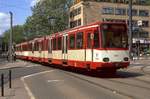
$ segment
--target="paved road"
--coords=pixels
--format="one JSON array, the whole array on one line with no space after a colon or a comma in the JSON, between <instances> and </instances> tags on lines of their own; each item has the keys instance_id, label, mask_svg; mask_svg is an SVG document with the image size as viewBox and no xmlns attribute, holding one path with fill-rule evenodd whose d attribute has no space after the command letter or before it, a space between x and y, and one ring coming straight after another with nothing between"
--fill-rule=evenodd
<instances>
[{"instance_id":1,"label":"paved road","mask_svg":"<svg viewBox=\"0 0 150 99\"><path fill-rule=\"evenodd\" d=\"M93 74L89 74L85 73L83 74L61 70L60 69L43 66L38 64L28 63L26 67L21 68L17 68L13 70L13 79L20 78L21 78L24 83L28 93L32 99L149 99L150 95L150 67L148 63L147 65L148 61L146 64L138 64L140 65L135 64L135 66L131 66L126 70L122 70L118 71L116 76L107 76L109 77L103 76L98 76L102 74L97 73Z\"/></svg>"},{"instance_id":2,"label":"paved road","mask_svg":"<svg viewBox=\"0 0 150 99\"><path fill-rule=\"evenodd\" d=\"M6 58L4 58L0 56L0 65L1 65L7 62Z\"/></svg>"},{"instance_id":3,"label":"paved road","mask_svg":"<svg viewBox=\"0 0 150 99\"><path fill-rule=\"evenodd\" d=\"M115 92L109 90L102 87L98 86L95 84L90 83L84 80L79 79L71 75L66 74L65 72L60 70L54 69L50 71L45 73L40 73L42 74L28 76L24 78L25 80L25 84L26 82L29 88L30 88L30 92L32 92L33 96L31 96L36 98L34 99L101 99L127 99L128 97L119 94L115 94Z\"/></svg>"},{"instance_id":4,"label":"paved road","mask_svg":"<svg viewBox=\"0 0 150 99\"><path fill-rule=\"evenodd\" d=\"M50 71L46 72L42 72L37 74L24 77L24 81L27 85L27 87L31 90L28 92L32 93L31 97L35 97L35 99L101 99L99 98L106 99L126 99L130 98L137 99L149 99L150 95L150 82L149 75L142 73L142 71L138 71L143 66L139 66L133 69L137 71L133 73L132 67L127 70L122 70L117 73L117 76L113 77L103 78L103 76L96 76L100 74L98 74L90 76L85 74L81 74L72 72L69 72L57 69L50 68ZM147 66L146 71L148 67Z\"/></svg>"}]
</instances>

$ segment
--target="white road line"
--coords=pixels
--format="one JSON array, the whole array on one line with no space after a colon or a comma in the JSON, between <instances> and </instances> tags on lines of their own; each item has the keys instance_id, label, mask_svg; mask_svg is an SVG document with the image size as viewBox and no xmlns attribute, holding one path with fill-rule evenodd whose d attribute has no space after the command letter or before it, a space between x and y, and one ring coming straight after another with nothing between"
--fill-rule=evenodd
<instances>
[{"instance_id":1,"label":"white road line","mask_svg":"<svg viewBox=\"0 0 150 99\"><path fill-rule=\"evenodd\" d=\"M36 73L22 77L23 79L28 78L30 77L39 75L50 72L53 72L55 70L50 70L48 71L47 71Z\"/></svg>"},{"instance_id":2,"label":"white road line","mask_svg":"<svg viewBox=\"0 0 150 99\"><path fill-rule=\"evenodd\" d=\"M4 67L0 68L0 70L11 69L18 68L22 68L24 67L18 66L14 67L16 66L12 67L6 66L8 67Z\"/></svg>"},{"instance_id":3,"label":"white road line","mask_svg":"<svg viewBox=\"0 0 150 99\"><path fill-rule=\"evenodd\" d=\"M28 94L30 97L30 99L35 99L35 98L28 86L25 82L23 78L21 78L22 81Z\"/></svg>"},{"instance_id":4,"label":"white road line","mask_svg":"<svg viewBox=\"0 0 150 99\"><path fill-rule=\"evenodd\" d=\"M33 94L28 86L25 82L25 79L31 77L39 75L50 72L53 72L55 70L49 70L51 71L46 71L33 74L22 77L21 78L22 81L28 94L30 97L30 99L35 99L34 95Z\"/></svg>"},{"instance_id":5,"label":"white road line","mask_svg":"<svg viewBox=\"0 0 150 99\"><path fill-rule=\"evenodd\" d=\"M32 65L30 66L25 66L28 67L40 67L42 65Z\"/></svg>"},{"instance_id":6,"label":"white road line","mask_svg":"<svg viewBox=\"0 0 150 99\"><path fill-rule=\"evenodd\" d=\"M58 82L63 81L65 80L50 80L46 81L49 83L54 82Z\"/></svg>"}]
</instances>

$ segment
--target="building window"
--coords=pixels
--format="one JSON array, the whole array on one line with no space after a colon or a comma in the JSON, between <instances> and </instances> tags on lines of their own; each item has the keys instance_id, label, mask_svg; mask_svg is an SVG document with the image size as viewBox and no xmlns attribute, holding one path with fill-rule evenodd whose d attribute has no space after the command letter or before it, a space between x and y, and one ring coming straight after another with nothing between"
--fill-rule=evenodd
<instances>
[{"instance_id":1,"label":"building window","mask_svg":"<svg viewBox=\"0 0 150 99\"><path fill-rule=\"evenodd\" d=\"M140 33L140 37L144 38L148 38L148 34L150 33L146 32L144 32L144 31Z\"/></svg>"},{"instance_id":2,"label":"building window","mask_svg":"<svg viewBox=\"0 0 150 99\"><path fill-rule=\"evenodd\" d=\"M103 8L102 11L103 14L114 14L114 8L108 7L110 8Z\"/></svg>"},{"instance_id":3,"label":"building window","mask_svg":"<svg viewBox=\"0 0 150 99\"><path fill-rule=\"evenodd\" d=\"M79 32L81 33L77 33L76 44L76 48L78 49L82 49L83 47L83 32Z\"/></svg>"},{"instance_id":4,"label":"building window","mask_svg":"<svg viewBox=\"0 0 150 99\"><path fill-rule=\"evenodd\" d=\"M138 0L138 4L143 5L145 5L147 0Z\"/></svg>"},{"instance_id":5,"label":"building window","mask_svg":"<svg viewBox=\"0 0 150 99\"><path fill-rule=\"evenodd\" d=\"M75 9L70 12L70 18L72 18L80 14L81 14L81 7L80 7L76 9Z\"/></svg>"},{"instance_id":6,"label":"building window","mask_svg":"<svg viewBox=\"0 0 150 99\"><path fill-rule=\"evenodd\" d=\"M116 8L115 10L115 14L118 15L126 15L126 9L120 8Z\"/></svg>"},{"instance_id":7,"label":"building window","mask_svg":"<svg viewBox=\"0 0 150 99\"><path fill-rule=\"evenodd\" d=\"M138 25L137 22L138 24L137 20L132 20L132 23L133 27L138 27ZM129 20L127 20L127 24L129 25Z\"/></svg>"},{"instance_id":8,"label":"building window","mask_svg":"<svg viewBox=\"0 0 150 99\"><path fill-rule=\"evenodd\" d=\"M78 19L78 26L82 25L81 24L81 19Z\"/></svg>"},{"instance_id":9,"label":"building window","mask_svg":"<svg viewBox=\"0 0 150 99\"><path fill-rule=\"evenodd\" d=\"M145 27L149 27L149 21L142 21L142 26Z\"/></svg>"},{"instance_id":10,"label":"building window","mask_svg":"<svg viewBox=\"0 0 150 99\"><path fill-rule=\"evenodd\" d=\"M70 28L77 27L75 26L80 26L81 24L81 19L77 19L79 20L71 21L70 24Z\"/></svg>"},{"instance_id":11,"label":"building window","mask_svg":"<svg viewBox=\"0 0 150 99\"><path fill-rule=\"evenodd\" d=\"M115 19L103 18L103 21L106 22L126 22L126 20L120 19Z\"/></svg>"},{"instance_id":12,"label":"building window","mask_svg":"<svg viewBox=\"0 0 150 99\"><path fill-rule=\"evenodd\" d=\"M139 16L143 16L148 17L149 15L149 11L147 10L139 10Z\"/></svg>"},{"instance_id":13,"label":"building window","mask_svg":"<svg viewBox=\"0 0 150 99\"><path fill-rule=\"evenodd\" d=\"M81 7L80 7L76 10L78 10L77 13L77 15L81 14Z\"/></svg>"},{"instance_id":14,"label":"building window","mask_svg":"<svg viewBox=\"0 0 150 99\"><path fill-rule=\"evenodd\" d=\"M138 14L138 10L134 9L132 9L132 14L133 16L137 16ZM129 10L127 10L128 16L129 14Z\"/></svg>"},{"instance_id":15,"label":"building window","mask_svg":"<svg viewBox=\"0 0 150 99\"><path fill-rule=\"evenodd\" d=\"M75 35L73 34L72 33L69 37L69 48L71 49L75 48Z\"/></svg>"}]
</instances>

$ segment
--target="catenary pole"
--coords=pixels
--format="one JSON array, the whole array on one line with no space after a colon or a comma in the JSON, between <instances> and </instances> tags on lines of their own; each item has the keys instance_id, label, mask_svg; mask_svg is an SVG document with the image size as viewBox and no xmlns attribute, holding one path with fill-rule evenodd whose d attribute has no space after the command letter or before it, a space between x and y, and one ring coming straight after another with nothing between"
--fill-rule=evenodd
<instances>
[{"instance_id":1,"label":"catenary pole","mask_svg":"<svg viewBox=\"0 0 150 99\"><path fill-rule=\"evenodd\" d=\"M9 41L9 61L12 62L13 62L13 50L12 52L13 48L12 50L13 46L13 28L12 30L13 26L13 14L10 10L9 15L10 13L10 29L11 29Z\"/></svg>"},{"instance_id":2,"label":"catenary pole","mask_svg":"<svg viewBox=\"0 0 150 99\"><path fill-rule=\"evenodd\" d=\"M129 0L129 51L130 59L132 59L132 54L131 56L132 50L132 0Z\"/></svg>"}]
</instances>

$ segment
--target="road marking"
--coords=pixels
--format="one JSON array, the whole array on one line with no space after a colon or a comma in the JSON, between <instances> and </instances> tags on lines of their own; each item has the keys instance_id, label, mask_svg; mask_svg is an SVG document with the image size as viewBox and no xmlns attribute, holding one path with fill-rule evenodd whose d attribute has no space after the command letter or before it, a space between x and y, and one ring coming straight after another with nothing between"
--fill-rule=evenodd
<instances>
[{"instance_id":1,"label":"road marking","mask_svg":"<svg viewBox=\"0 0 150 99\"><path fill-rule=\"evenodd\" d=\"M31 77L39 75L50 72L53 72L55 70L49 70L51 71L47 71L36 73L22 77L21 78L22 81L28 94L30 97L30 99L37 99L35 97L26 83L25 84L25 79Z\"/></svg>"},{"instance_id":2,"label":"road marking","mask_svg":"<svg viewBox=\"0 0 150 99\"><path fill-rule=\"evenodd\" d=\"M59 82L64 80L48 80L47 82L49 83L54 82Z\"/></svg>"},{"instance_id":3,"label":"road marking","mask_svg":"<svg viewBox=\"0 0 150 99\"><path fill-rule=\"evenodd\" d=\"M13 66L15 67L4 67L0 68L0 70L12 69L19 68L24 68L20 66L15 66L17 67Z\"/></svg>"},{"instance_id":4,"label":"road marking","mask_svg":"<svg viewBox=\"0 0 150 99\"><path fill-rule=\"evenodd\" d=\"M28 94L30 98L31 99L35 99L35 98L28 86L25 82L25 81L22 77L21 79L22 81Z\"/></svg>"},{"instance_id":5,"label":"road marking","mask_svg":"<svg viewBox=\"0 0 150 99\"><path fill-rule=\"evenodd\" d=\"M40 67L42 65L28 65L30 66L25 66L29 68L30 67Z\"/></svg>"},{"instance_id":6,"label":"road marking","mask_svg":"<svg viewBox=\"0 0 150 99\"><path fill-rule=\"evenodd\" d=\"M51 70L47 71L36 73L22 77L23 79L28 78L30 77L39 75L44 74L49 72L53 72L55 70Z\"/></svg>"}]
</instances>

